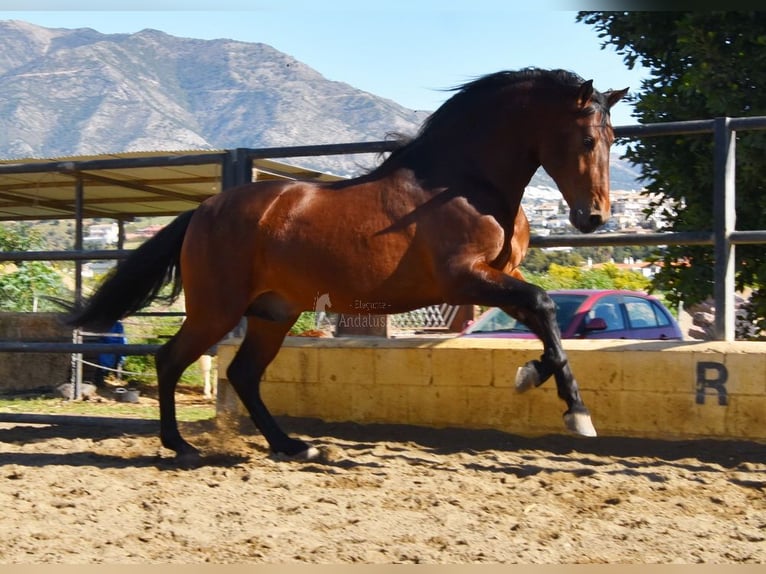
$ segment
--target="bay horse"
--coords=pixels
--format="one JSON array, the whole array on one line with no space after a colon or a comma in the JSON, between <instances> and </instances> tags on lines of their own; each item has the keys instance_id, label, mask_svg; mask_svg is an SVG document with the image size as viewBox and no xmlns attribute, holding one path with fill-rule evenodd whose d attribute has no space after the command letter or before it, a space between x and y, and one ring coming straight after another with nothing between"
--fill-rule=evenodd
<instances>
[{"instance_id":1,"label":"bay horse","mask_svg":"<svg viewBox=\"0 0 766 574\"><path fill-rule=\"evenodd\" d=\"M566 403L565 426L572 432L590 437L596 434L561 343L554 304L543 289L522 280L517 268L529 241L529 227L519 205L526 185L541 165L554 180L570 209L570 222L583 233L593 232L610 216L609 151L614 139L609 110L628 90L598 92L589 81L569 71L531 68L490 74L456 87L452 96L424 122L417 135L365 175L339 182L261 181L226 190L176 218L115 268L84 306L71 312L68 323L96 330L134 313L162 295L172 300L184 291L187 317L177 333L156 354L162 444L181 457L198 457L198 450L181 437L176 419L174 390L183 371L246 316L246 333L226 375L274 454L311 460L319 450L283 432L260 397L260 377L281 347L286 334L301 312L314 309L317 294L329 294L336 312L353 314L361 301L393 314L441 303L497 306L530 327L543 343L543 356L518 368L515 387L522 392L554 376L559 397Z\"/></svg>"}]
</instances>

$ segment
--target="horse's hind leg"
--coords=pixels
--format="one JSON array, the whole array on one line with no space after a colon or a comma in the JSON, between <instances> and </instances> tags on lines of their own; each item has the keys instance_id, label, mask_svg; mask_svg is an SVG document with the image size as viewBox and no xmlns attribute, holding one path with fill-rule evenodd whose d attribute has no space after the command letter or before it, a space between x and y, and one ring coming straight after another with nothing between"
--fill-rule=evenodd
<instances>
[{"instance_id":1,"label":"horse's hind leg","mask_svg":"<svg viewBox=\"0 0 766 574\"><path fill-rule=\"evenodd\" d=\"M228 332L226 326L194 321L188 317L181 328L156 354L156 365L158 380L160 419L160 436L163 446L175 451L180 457L193 457L198 455L197 449L183 439L178 429L176 414L175 393L178 380L186 369L205 352Z\"/></svg>"},{"instance_id":2,"label":"horse's hind leg","mask_svg":"<svg viewBox=\"0 0 766 574\"><path fill-rule=\"evenodd\" d=\"M248 317L247 333L239 349L227 370L227 377L248 411L255 425L263 433L273 453L293 458L307 460L315 458L319 455L319 451L302 441L289 437L279 426L262 400L260 393L260 382L263 372L279 351L285 336L297 317L281 322L271 321L253 317Z\"/></svg>"}]
</instances>

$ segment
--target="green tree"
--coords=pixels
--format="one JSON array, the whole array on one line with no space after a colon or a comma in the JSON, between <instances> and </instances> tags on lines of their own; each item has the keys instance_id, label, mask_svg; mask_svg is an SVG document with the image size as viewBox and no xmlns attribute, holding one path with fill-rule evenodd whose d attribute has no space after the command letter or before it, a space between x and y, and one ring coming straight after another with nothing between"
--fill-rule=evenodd
<instances>
[{"instance_id":1,"label":"green tree","mask_svg":"<svg viewBox=\"0 0 766 574\"><path fill-rule=\"evenodd\" d=\"M522 273L544 274L549 268L551 264L574 267L583 266L588 262L597 263L622 262L626 259L631 258L635 260L648 260L655 251L650 247L597 246L599 247L581 247L568 250L557 250L534 248L530 248L522 264Z\"/></svg>"},{"instance_id":2,"label":"green tree","mask_svg":"<svg viewBox=\"0 0 766 574\"><path fill-rule=\"evenodd\" d=\"M620 270L617 266L608 264L598 269L588 269L581 267L564 266L552 263L544 274L528 274L524 276L531 283L535 284L547 290L583 288L594 289L623 289L639 291L647 291L650 286L650 280L639 273L632 271Z\"/></svg>"},{"instance_id":3,"label":"green tree","mask_svg":"<svg viewBox=\"0 0 766 574\"><path fill-rule=\"evenodd\" d=\"M16 264L4 262L0 262L0 311L32 311L37 300L39 310L56 309L55 305L49 304L42 296L61 296L64 291L63 279L49 263L37 261L27 261ZM12 224L2 224L0 228L0 251L28 251L42 248L43 240L34 230Z\"/></svg>"},{"instance_id":4,"label":"green tree","mask_svg":"<svg viewBox=\"0 0 766 574\"><path fill-rule=\"evenodd\" d=\"M547 271L551 264L556 264L566 266L580 266L585 264L585 259L572 250L547 250L535 248L530 248L522 264L522 272L543 273Z\"/></svg>"},{"instance_id":5,"label":"green tree","mask_svg":"<svg viewBox=\"0 0 766 574\"><path fill-rule=\"evenodd\" d=\"M650 123L705 119L723 117L766 116L766 12L734 12L700 11L696 12L578 12L577 21L593 26L606 45L615 48L630 69L639 64L648 68L650 74L633 98L638 123ZM641 167L648 193L658 195L651 209L663 211L666 231L711 230L713 218L713 135L646 138L630 145L625 156ZM736 153L736 189L737 229L742 230L766 229L766 179L762 174L766 142L766 133L749 131L738 133ZM713 293L713 248L705 246L670 246L663 254L664 269L655 277L655 287L667 291L670 302L684 301L688 305L705 300ZM761 324L766 324L766 252L761 245L736 247L736 280L738 289L754 287L753 310Z\"/></svg>"}]
</instances>

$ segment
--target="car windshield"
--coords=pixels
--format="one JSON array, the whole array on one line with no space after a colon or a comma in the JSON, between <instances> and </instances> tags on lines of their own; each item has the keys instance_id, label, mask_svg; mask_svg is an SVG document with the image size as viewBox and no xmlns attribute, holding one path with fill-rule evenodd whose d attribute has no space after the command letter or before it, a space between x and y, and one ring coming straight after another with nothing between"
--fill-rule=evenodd
<instances>
[{"instance_id":1,"label":"car windshield","mask_svg":"<svg viewBox=\"0 0 766 574\"><path fill-rule=\"evenodd\" d=\"M476 321L467 331L467 333L483 333L504 332L531 333L529 328L500 309L495 308ZM580 294L550 293L550 295L556 305L556 319L562 333L566 330L571 324L579 307L588 296Z\"/></svg>"}]
</instances>

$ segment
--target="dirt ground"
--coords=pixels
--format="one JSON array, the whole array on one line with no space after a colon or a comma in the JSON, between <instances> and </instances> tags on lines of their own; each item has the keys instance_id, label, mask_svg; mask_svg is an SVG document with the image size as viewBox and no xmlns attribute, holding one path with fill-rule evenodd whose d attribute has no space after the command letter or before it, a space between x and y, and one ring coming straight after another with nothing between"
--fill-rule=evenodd
<instances>
[{"instance_id":1,"label":"dirt ground","mask_svg":"<svg viewBox=\"0 0 766 574\"><path fill-rule=\"evenodd\" d=\"M219 431L211 421L181 425L185 436L205 451L204 465L180 469L156 437L156 423L46 424L0 423L0 563L8 563L564 563L766 563L766 445L743 442L669 442L607 438L587 439L564 437L524 438L493 431L439 430L400 426L339 424L303 419L282 419L286 429L325 448L321 462L283 462L270 457L264 440L247 426Z\"/></svg>"}]
</instances>

